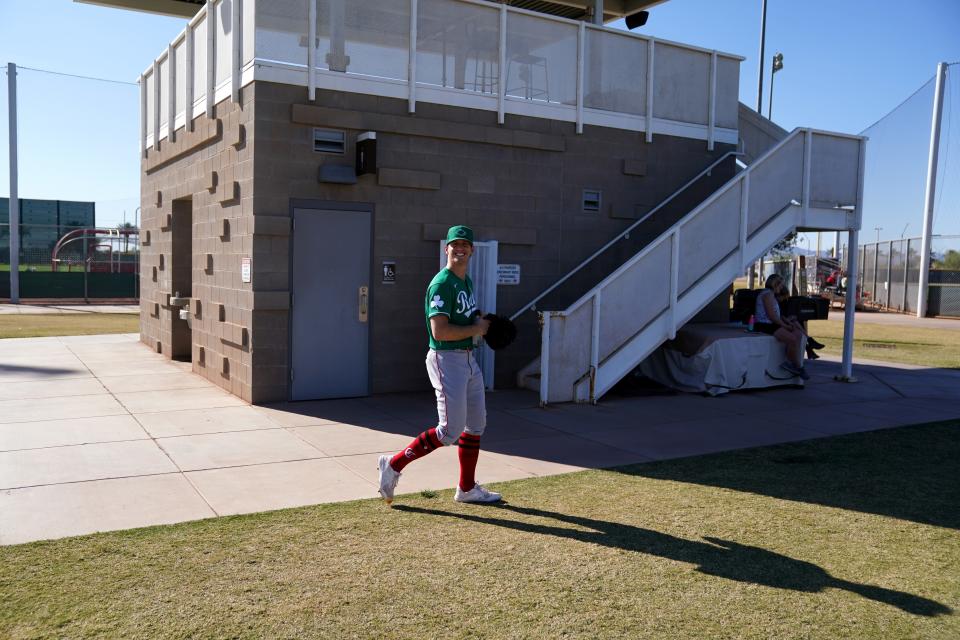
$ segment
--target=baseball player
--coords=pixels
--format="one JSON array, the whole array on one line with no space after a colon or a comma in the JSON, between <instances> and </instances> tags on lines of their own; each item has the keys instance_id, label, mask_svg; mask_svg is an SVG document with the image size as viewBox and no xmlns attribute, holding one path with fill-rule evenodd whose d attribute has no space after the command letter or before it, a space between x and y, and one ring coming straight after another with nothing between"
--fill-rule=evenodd
<instances>
[{"instance_id":1,"label":"baseball player","mask_svg":"<svg viewBox=\"0 0 960 640\"><path fill-rule=\"evenodd\" d=\"M480 438L486 426L484 385L480 369L472 353L474 336L484 336L490 324L477 309L472 283L467 274L469 260L473 252L473 231L468 227L460 225L449 228L446 240L447 266L434 277L427 289L425 303L429 348L426 359L426 367L437 397L438 425L422 433L405 448L391 457L385 455L379 457L379 493L390 505L402 470L406 465L440 447L457 443L459 447L460 476L454 499L459 502L487 503L500 501L501 496L477 483L474 476L480 448Z\"/></svg>"}]
</instances>

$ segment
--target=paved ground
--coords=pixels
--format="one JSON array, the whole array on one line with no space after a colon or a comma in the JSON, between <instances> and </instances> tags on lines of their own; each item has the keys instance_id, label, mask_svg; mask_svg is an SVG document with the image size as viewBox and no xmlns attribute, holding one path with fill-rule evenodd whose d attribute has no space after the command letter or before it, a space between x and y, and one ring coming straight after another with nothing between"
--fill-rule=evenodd
<instances>
[{"instance_id":1,"label":"paved ground","mask_svg":"<svg viewBox=\"0 0 960 640\"><path fill-rule=\"evenodd\" d=\"M134 334L0 340L0 545L79 534L376 496L376 457L396 450L436 420L432 393L385 395L353 400L309 402L252 407L141 345ZM813 438L960 417L960 371L886 365L856 366L857 385L832 382L839 365L825 358L810 364L813 377L807 388L734 393L716 399L687 394L607 397L599 406L562 405L540 410L535 395L521 390L489 393L489 424L477 474L483 482L494 482ZM446 448L407 468L399 487L400 493L453 487L457 477L456 449Z\"/></svg>"},{"instance_id":2,"label":"paved ground","mask_svg":"<svg viewBox=\"0 0 960 640\"><path fill-rule=\"evenodd\" d=\"M0 307L0 315L9 314L31 315L46 314L80 314L103 313L123 313L138 314L140 309L138 304L62 304L52 303L36 304L32 303L26 304L14 304L2 303Z\"/></svg>"}]
</instances>

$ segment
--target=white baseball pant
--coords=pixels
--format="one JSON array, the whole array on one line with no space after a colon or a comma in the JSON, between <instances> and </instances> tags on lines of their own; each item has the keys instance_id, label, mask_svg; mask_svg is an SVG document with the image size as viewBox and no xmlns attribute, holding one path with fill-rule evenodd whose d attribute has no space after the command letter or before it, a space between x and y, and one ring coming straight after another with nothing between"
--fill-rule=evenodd
<instances>
[{"instance_id":1,"label":"white baseball pant","mask_svg":"<svg viewBox=\"0 0 960 640\"><path fill-rule=\"evenodd\" d=\"M431 350L427 353L426 362L427 373L436 392L438 417L437 436L444 445L454 444L463 432L478 436L483 434L486 424L485 394L483 376L471 350Z\"/></svg>"}]
</instances>

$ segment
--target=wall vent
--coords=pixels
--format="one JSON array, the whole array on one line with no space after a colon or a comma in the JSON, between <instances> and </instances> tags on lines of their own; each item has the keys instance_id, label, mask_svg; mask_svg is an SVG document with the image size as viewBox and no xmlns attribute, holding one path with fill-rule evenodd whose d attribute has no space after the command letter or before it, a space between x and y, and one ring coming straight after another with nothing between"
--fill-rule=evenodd
<instances>
[{"instance_id":1,"label":"wall vent","mask_svg":"<svg viewBox=\"0 0 960 640\"><path fill-rule=\"evenodd\" d=\"M584 189L582 193L582 210L585 212L600 212L602 196L602 192L598 190L594 190Z\"/></svg>"},{"instance_id":2,"label":"wall vent","mask_svg":"<svg viewBox=\"0 0 960 640\"><path fill-rule=\"evenodd\" d=\"M313 131L313 148L315 152L339 154L344 154L345 150L345 133L341 131L314 128Z\"/></svg>"}]
</instances>

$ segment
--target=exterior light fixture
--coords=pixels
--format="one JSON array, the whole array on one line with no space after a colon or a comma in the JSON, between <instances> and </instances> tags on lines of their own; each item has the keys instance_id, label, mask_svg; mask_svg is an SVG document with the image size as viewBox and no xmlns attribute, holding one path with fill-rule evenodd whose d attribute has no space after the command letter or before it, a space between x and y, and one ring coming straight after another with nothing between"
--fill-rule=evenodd
<instances>
[{"instance_id":1,"label":"exterior light fixture","mask_svg":"<svg viewBox=\"0 0 960 640\"><path fill-rule=\"evenodd\" d=\"M783 53L778 52L773 56L770 89L770 94L768 108L768 119L772 119L773 88L775 74L779 71L783 69Z\"/></svg>"}]
</instances>

